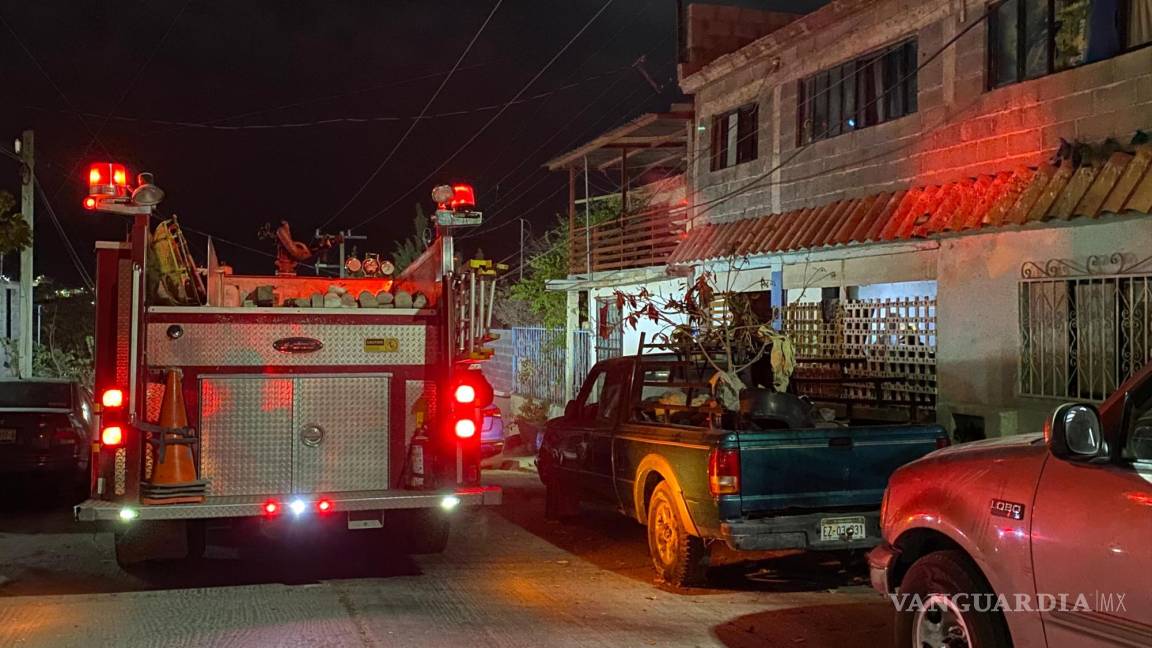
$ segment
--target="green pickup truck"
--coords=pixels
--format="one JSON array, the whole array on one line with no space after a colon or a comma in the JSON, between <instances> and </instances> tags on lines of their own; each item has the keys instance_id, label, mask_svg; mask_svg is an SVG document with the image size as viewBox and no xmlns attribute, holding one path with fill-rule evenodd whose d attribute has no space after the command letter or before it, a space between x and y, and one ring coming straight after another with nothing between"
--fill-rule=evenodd
<instances>
[{"instance_id":1,"label":"green pickup truck","mask_svg":"<svg viewBox=\"0 0 1152 648\"><path fill-rule=\"evenodd\" d=\"M895 469L949 443L945 429L937 425L887 425L849 426L821 420L809 403L795 395L754 388L742 391L739 411L723 410L706 389L711 367L665 354L620 357L596 364L575 399L567 404L564 416L549 420L536 462L547 492L546 514L556 519L578 513L580 500L600 500L616 505L621 512L647 526L650 552L659 577L677 586L703 583L712 542L723 541L734 549L754 551L782 549L840 550L869 548L880 542L879 509L888 477Z\"/></svg>"}]
</instances>

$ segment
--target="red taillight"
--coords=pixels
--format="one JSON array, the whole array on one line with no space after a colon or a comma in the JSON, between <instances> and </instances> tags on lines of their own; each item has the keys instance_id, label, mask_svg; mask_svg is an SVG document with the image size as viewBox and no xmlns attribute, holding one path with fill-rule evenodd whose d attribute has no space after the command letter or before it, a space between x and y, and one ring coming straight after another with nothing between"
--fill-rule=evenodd
<instances>
[{"instance_id":1,"label":"red taillight","mask_svg":"<svg viewBox=\"0 0 1152 648\"><path fill-rule=\"evenodd\" d=\"M84 208L88 210L95 210L97 205L97 200L91 197L87 197L83 202Z\"/></svg>"},{"instance_id":2,"label":"red taillight","mask_svg":"<svg viewBox=\"0 0 1152 648\"><path fill-rule=\"evenodd\" d=\"M327 499L321 499L317 501L316 507L318 511L322 513L326 513L332 509L332 502Z\"/></svg>"},{"instance_id":3,"label":"red taillight","mask_svg":"<svg viewBox=\"0 0 1152 648\"><path fill-rule=\"evenodd\" d=\"M101 442L106 446L119 446L123 441L123 432L121 427L117 426L109 426L104 428L101 433Z\"/></svg>"},{"instance_id":4,"label":"red taillight","mask_svg":"<svg viewBox=\"0 0 1152 648\"><path fill-rule=\"evenodd\" d=\"M457 386L454 393L454 397L457 403L462 404L472 404L476 399L476 390L471 384L462 384Z\"/></svg>"},{"instance_id":5,"label":"red taillight","mask_svg":"<svg viewBox=\"0 0 1152 648\"><path fill-rule=\"evenodd\" d=\"M280 505L277 501L273 500L269 500L264 503L262 508L265 515L268 516L272 516L277 515L280 511Z\"/></svg>"},{"instance_id":6,"label":"red taillight","mask_svg":"<svg viewBox=\"0 0 1152 648\"><path fill-rule=\"evenodd\" d=\"M945 448L950 446L951 442L949 437L945 435L936 438L935 444L937 449Z\"/></svg>"},{"instance_id":7,"label":"red taillight","mask_svg":"<svg viewBox=\"0 0 1152 648\"><path fill-rule=\"evenodd\" d=\"M461 439L465 439L472 438L476 433L476 422L469 418L464 418L456 421L454 427L454 431L457 437Z\"/></svg>"},{"instance_id":8,"label":"red taillight","mask_svg":"<svg viewBox=\"0 0 1152 648\"><path fill-rule=\"evenodd\" d=\"M715 449L709 454L708 472L710 493L714 496L729 494L738 494L740 490L740 460L739 449Z\"/></svg>"},{"instance_id":9,"label":"red taillight","mask_svg":"<svg viewBox=\"0 0 1152 648\"><path fill-rule=\"evenodd\" d=\"M104 408L120 408L123 404L123 391L119 389L106 389L101 396L101 403Z\"/></svg>"}]
</instances>

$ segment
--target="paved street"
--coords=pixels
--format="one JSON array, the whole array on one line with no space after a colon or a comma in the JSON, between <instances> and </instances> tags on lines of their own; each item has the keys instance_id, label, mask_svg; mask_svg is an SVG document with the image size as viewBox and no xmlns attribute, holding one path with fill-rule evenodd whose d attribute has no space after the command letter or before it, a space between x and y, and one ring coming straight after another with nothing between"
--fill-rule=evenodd
<instances>
[{"instance_id":1,"label":"paved street","mask_svg":"<svg viewBox=\"0 0 1152 648\"><path fill-rule=\"evenodd\" d=\"M542 521L543 493L534 474L491 471L489 479L507 489L501 509L466 512L445 555L412 558L392 555L384 539L370 534L239 543L228 537L214 537L206 559L195 569L156 565L127 574L113 562L110 536L73 523L66 508L15 494L24 504L0 512L0 646L413 646L793 646L888 645L891 608L867 587L859 566L845 573L837 562L802 556L773 557L750 563L724 565L714 570L717 583L713 589L674 591L653 583L642 527L607 511L592 511L570 526ZM732 563L731 554L721 554L718 561Z\"/></svg>"}]
</instances>

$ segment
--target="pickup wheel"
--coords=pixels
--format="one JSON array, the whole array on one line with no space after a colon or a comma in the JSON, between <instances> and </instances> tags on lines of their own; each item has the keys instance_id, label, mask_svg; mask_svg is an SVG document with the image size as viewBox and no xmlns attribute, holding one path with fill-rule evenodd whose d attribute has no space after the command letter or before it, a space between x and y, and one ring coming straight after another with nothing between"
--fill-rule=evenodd
<instances>
[{"instance_id":1,"label":"pickup wheel","mask_svg":"<svg viewBox=\"0 0 1152 648\"><path fill-rule=\"evenodd\" d=\"M578 516L580 512L580 504L578 495L570 485L564 484L558 470L553 463L542 454L542 459L540 467L540 477L545 486L545 518L551 520L561 520L568 519Z\"/></svg>"},{"instance_id":2,"label":"pickup wheel","mask_svg":"<svg viewBox=\"0 0 1152 648\"><path fill-rule=\"evenodd\" d=\"M990 604L976 605L976 601L995 595L977 569L963 552L949 550L930 553L914 562L906 574L900 586L900 593L908 595L906 600L910 603L914 601L923 605L896 612L895 646L902 648L929 646L946 646L950 648L975 648L1012 646L1006 623L1002 613L994 610L982 612L976 610L988 608ZM952 595L964 595L966 605L958 605Z\"/></svg>"},{"instance_id":3,"label":"pickup wheel","mask_svg":"<svg viewBox=\"0 0 1152 648\"><path fill-rule=\"evenodd\" d=\"M658 577L667 583L679 587L698 585L705 583L709 554L709 550L702 539L687 532L681 520L675 504L675 495L667 482L661 482L655 487L648 506L647 531L650 554Z\"/></svg>"}]
</instances>

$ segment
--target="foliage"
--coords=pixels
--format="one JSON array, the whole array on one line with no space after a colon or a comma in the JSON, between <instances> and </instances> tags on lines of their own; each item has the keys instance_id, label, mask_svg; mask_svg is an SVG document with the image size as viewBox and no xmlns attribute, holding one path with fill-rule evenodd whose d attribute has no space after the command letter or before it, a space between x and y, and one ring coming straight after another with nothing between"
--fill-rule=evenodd
<instances>
[{"instance_id":1,"label":"foliage","mask_svg":"<svg viewBox=\"0 0 1152 648\"><path fill-rule=\"evenodd\" d=\"M644 287L635 293L615 292L617 305L624 311L623 324L636 328L640 321L646 319L664 326L652 341L663 344L682 357L703 358L715 371L711 381L714 393L720 402L730 409L736 409L739 402L739 393L746 385L749 370L767 355L773 371L772 387L778 391L785 391L795 366L795 352L791 337L772 328L772 314L757 310L747 294L731 290L731 286L717 288L715 273L706 270L700 273L681 298L663 298L653 295ZM740 270L734 267L727 275L731 277Z\"/></svg>"},{"instance_id":2,"label":"foliage","mask_svg":"<svg viewBox=\"0 0 1152 648\"><path fill-rule=\"evenodd\" d=\"M528 303L520 299L515 298L512 294L512 287L507 285L498 285L496 293L495 303L493 305L493 327L498 328L508 328L522 326L531 326L538 323L538 318Z\"/></svg>"},{"instance_id":3,"label":"foliage","mask_svg":"<svg viewBox=\"0 0 1152 648\"><path fill-rule=\"evenodd\" d=\"M32 241L32 231L20 212L15 211L15 200L9 192L0 191L0 255L18 251L30 245Z\"/></svg>"},{"instance_id":4,"label":"foliage","mask_svg":"<svg viewBox=\"0 0 1152 648\"><path fill-rule=\"evenodd\" d=\"M33 376L64 378L74 380L91 387L93 379L93 336L95 311L91 291L83 288L77 289L60 288L49 279L42 279L36 286L35 300L40 307L40 338L43 344L33 344ZM5 339L3 343L11 367L15 368L19 362L19 351L17 341Z\"/></svg>"},{"instance_id":5,"label":"foliage","mask_svg":"<svg viewBox=\"0 0 1152 648\"><path fill-rule=\"evenodd\" d=\"M510 298L525 303L535 318L535 324L553 328L565 328L567 323L566 292L546 290L547 281L567 278L569 274L569 251L571 247L571 232L566 218L557 215L555 225L541 236L530 242L524 251L526 259L523 279L514 283L509 294ZM592 203L586 218L594 226L620 217L620 201L617 196Z\"/></svg>"},{"instance_id":6,"label":"foliage","mask_svg":"<svg viewBox=\"0 0 1152 648\"><path fill-rule=\"evenodd\" d=\"M415 215L413 221L413 233L408 237L396 243L393 251L392 260L395 267L395 273L398 275L426 250L425 233L429 227L429 220L421 204L417 203L415 207Z\"/></svg>"}]
</instances>

